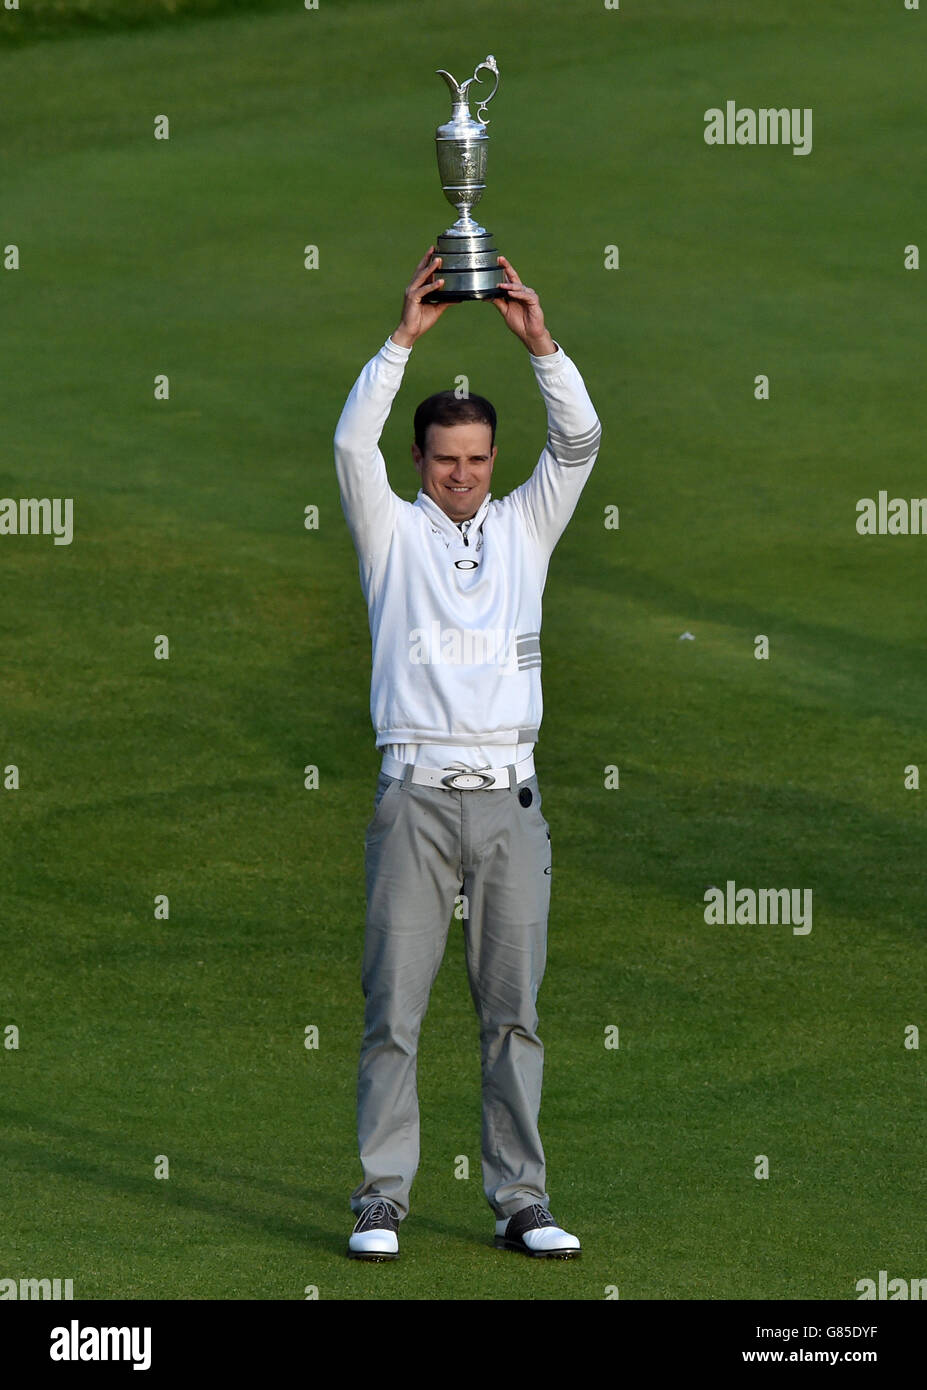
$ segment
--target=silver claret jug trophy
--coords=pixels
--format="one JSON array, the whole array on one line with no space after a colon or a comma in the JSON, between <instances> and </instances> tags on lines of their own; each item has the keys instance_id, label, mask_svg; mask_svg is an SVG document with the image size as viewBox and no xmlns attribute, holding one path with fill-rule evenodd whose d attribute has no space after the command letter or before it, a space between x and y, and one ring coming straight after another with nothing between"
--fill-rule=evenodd
<instances>
[{"instance_id":1,"label":"silver claret jug trophy","mask_svg":"<svg viewBox=\"0 0 927 1390\"><path fill-rule=\"evenodd\" d=\"M481 83L478 73L485 68L496 78L491 92L477 104L477 115L482 118L499 85L499 73L495 58L491 54L475 68L473 76L460 83L446 70L436 70L446 81L453 98L451 119L437 128L435 136L438 167L445 198L459 211L457 221L437 238L435 251L443 260L437 273L445 280L442 288L424 297L426 303L507 297L499 287L506 275L497 262L497 251L490 233L471 218L471 210L480 200L484 191L489 139L486 128L489 122L470 115L467 90L473 82Z\"/></svg>"}]
</instances>

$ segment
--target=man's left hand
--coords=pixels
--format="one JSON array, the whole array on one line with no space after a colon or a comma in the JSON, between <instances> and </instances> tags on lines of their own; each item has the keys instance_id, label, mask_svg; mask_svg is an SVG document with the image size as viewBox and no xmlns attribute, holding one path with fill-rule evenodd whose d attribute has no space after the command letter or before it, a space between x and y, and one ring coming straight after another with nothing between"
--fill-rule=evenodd
<instances>
[{"instance_id":1,"label":"man's left hand","mask_svg":"<svg viewBox=\"0 0 927 1390\"><path fill-rule=\"evenodd\" d=\"M546 327L537 292L523 284L516 270L504 256L498 255L498 261L502 266L506 277L499 286L506 291L507 297L492 300L504 318L507 325L525 345L533 355L546 355L556 351L556 347Z\"/></svg>"}]
</instances>

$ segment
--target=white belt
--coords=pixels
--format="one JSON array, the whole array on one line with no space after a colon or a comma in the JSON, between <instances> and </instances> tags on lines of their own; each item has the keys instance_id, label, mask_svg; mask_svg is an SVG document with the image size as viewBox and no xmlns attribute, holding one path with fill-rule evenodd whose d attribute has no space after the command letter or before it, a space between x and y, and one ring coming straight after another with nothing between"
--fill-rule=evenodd
<instances>
[{"instance_id":1,"label":"white belt","mask_svg":"<svg viewBox=\"0 0 927 1390\"><path fill-rule=\"evenodd\" d=\"M381 771L390 776L404 779L411 766L410 781L417 784L459 790L494 789L505 789L510 787L510 767L474 769L459 767L434 768L416 764L408 764L389 754L384 754L381 766ZM535 774L533 754L514 765L517 785Z\"/></svg>"}]
</instances>

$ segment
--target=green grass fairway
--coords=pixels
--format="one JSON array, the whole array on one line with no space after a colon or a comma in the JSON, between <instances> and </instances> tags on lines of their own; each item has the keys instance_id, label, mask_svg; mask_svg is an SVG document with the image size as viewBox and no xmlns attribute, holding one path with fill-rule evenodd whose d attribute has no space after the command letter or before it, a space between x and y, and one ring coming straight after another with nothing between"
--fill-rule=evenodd
<instances>
[{"instance_id":1,"label":"green grass fairway","mask_svg":"<svg viewBox=\"0 0 927 1390\"><path fill-rule=\"evenodd\" d=\"M906 766L927 777L927 536L856 534L858 498L925 496L924 274L902 265L908 244L927 250L922 83L927 15L863 0L650 0L645 4L323 2L316 12L273 4L139 28L67 28L30 43L3 29L0 247L19 247L20 269L3 271L0 496L73 498L74 542L0 535L0 769L19 768L20 789L0 789L0 1278L73 1278L75 1299L282 1299L464 1299L621 1300L853 1299L863 1277L924 1278L925 1049L905 1047L906 1027L927 1028L927 790L905 789ZM482 220L542 303L551 332L580 367L605 428L597 468L550 567L543 627L545 719L536 756L556 866L547 976L538 1002L547 1056L541 1126L554 1216L583 1239L582 1261L536 1262L495 1251L480 1175L479 1045L458 924L434 990L419 1057L423 1157L396 1265L348 1262L349 1194L360 1178L353 1105L362 1020L363 846L378 765L369 718L369 629L332 465L332 432L355 377L397 324L410 271L452 216L439 187L432 134L450 111L441 66L464 78L489 51L500 65ZM490 303L454 305L416 346L381 442L397 492L415 497L410 421L417 402L464 374L499 410L495 496L527 477L545 440L545 416L527 355ZM813 150L704 144L704 111L726 103L813 109ZM812 889L814 929L705 923L705 888L731 880L739 887ZM170 140L152 138L156 116L170 117Z\"/></svg>"}]
</instances>

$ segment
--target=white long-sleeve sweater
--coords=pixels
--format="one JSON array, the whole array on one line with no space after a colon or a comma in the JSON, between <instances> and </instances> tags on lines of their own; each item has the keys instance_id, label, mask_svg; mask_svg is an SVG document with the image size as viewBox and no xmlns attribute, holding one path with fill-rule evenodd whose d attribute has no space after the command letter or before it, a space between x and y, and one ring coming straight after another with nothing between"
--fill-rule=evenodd
<instances>
[{"instance_id":1,"label":"white long-sleeve sweater","mask_svg":"<svg viewBox=\"0 0 927 1390\"><path fill-rule=\"evenodd\" d=\"M597 454L602 428L577 367L557 343L554 354L529 357L548 412L548 436L536 467L528 480L500 500L488 494L464 533L422 489L412 504L397 496L390 487L379 440L411 352L389 338L357 377L335 430L334 455L343 509L357 553L372 639L371 715L378 747L407 760L443 766L451 759L473 766L501 766L527 754L537 739L542 716L540 637L543 593L550 556L575 508Z\"/></svg>"}]
</instances>

